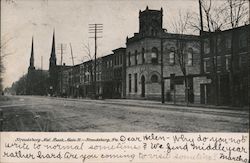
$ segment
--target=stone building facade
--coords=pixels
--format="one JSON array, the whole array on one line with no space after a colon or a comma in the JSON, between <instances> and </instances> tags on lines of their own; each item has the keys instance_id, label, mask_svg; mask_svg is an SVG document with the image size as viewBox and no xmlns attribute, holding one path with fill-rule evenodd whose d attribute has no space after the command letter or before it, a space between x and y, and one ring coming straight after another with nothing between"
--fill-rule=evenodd
<instances>
[{"instance_id":1,"label":"stone building facade","mask_svg":"<svg viewBox=\"0 0 250 163\"><path fill-rule=\"evenodd\" d=\"M189 90L188 90L190 98L190 102L199 102L200 100L199 96L200 92L199 88L200 84L199 82L203 80L202 77L199 77L200 71L200 50L199 37L194 35L184 35L169 33L162 28L162 24L163 10L151 10L147 8L145 10L139 12L139 33L135 33L133 37L127 38L126 45L126 94L127 98L161 99L161 61L163 65L163 78L165 87L164 92L166 95L166 100L174 100L185 101L185 95L184 76L179 63L178 42L182 42L184 46L183 53L183 57L186 64L185 66L186 72L185 78L187 78L188 86ZM174 84L173 89L171 86L172 82ZM175 79L170 77L175 76Z\"/></svg>"}]
</instances>

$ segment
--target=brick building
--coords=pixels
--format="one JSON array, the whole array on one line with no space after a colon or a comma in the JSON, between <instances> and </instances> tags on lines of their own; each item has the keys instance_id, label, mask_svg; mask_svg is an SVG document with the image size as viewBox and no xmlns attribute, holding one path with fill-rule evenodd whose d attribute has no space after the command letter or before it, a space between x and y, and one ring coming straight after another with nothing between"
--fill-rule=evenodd
<instances>
[{"instance_id":1,"label":"brick building","mask_svg":"<svg viewBox=\"0 0 250 163\"><path fill-rule=\"evenodd\" d=\"M113 64L114 84L114 98L121 98L125 97L125 93L126 75L123 74L126 72L125 57L126 59L125 53L126 55L126 48L119 48L114 50L113 51L114 55L113 56Z\"/></svg>"},{"instance_id":2,"label":"brick building","mask_svg":"<svg viewBox=\"0 0 250 163\"><path fill-rule=\"evenodd\" d=\"M249 84L250 86L249 79L250 58L249 49L250 45L249 41L250 37L250 25L246 25L240 27L223 31L218 31L210 33L202 33L202 35L204 42L203 69L202 73L206 75L211 81L211 83L202 85L201 87L202 91L202 103L208 104L225 105L236 105L240 106L249 104Z\"/></svg>"}]
</instances>

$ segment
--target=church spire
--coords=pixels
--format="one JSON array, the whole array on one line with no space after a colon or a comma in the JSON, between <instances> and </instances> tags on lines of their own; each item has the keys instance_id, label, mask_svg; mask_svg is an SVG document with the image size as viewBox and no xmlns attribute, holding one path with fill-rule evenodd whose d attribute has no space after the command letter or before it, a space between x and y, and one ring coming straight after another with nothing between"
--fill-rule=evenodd
<instances>
[{"instance_id":1,"label":"church spire","mask_svg":"<svg viewBox=\"0 0 250 163\"><path fill-rule=\"evenodd\" d=\"M33 35L32 37L32 41L31 50L30 63L29 69L31 69L29 70L35 69L34 64L34 55L33 42Z\"/></svg>"},{"instance_id":2,"label":"church spire","mask_svg":"<svg viewBox=\"0 0 250 163\"><path fill-rule=\"evenodd\" d=\"M55 44L55 30L53 31L52 46L50 58L50 68L52 66L56 66L56 59Z\"/></svg>"}]
</instances>

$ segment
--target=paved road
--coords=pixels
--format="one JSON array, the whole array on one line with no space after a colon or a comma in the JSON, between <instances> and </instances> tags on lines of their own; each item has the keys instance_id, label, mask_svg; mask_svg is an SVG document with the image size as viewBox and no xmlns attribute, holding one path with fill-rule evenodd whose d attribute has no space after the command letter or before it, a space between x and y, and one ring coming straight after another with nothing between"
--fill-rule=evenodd
<instances>
[{"instance_id":1,"label":"paved road","mask_svg":"<svg viewBox=\"0 0 250 163\"><path fill-rule=\"evenodd\" d=\"M249 115L248 111L218 109L204 108L163 105L158 102L135 100L94 100L72 99L27 96L11 96L9 101L0 102L0 110L2 110L2 117L3 121L2 126L3 131L64 131L101 132L150 132L248 132L249 128Z\"/></svg>"}]
</instances>

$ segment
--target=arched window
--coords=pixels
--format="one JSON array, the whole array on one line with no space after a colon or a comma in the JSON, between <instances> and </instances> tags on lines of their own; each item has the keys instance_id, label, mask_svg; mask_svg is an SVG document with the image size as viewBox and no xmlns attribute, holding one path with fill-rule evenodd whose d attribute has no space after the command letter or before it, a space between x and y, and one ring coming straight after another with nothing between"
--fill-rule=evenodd
<instances>
[{"instance_id":1,"label":"arched window","mask_svg":"<svg viewBox=\"0 0 250 163\"><path fill-rule=\"evenodd\" d=\"M132 53L128 52L128 66L131 66L131 59L130 61L131 54Z\"/></svg>"},{"instance_id":2,"label":"arched window","mask_svg":"<svg viewBox=\"0 0 250 163\"><path fill-rule=\"evenodd\" d=\"M191 48L188 49L187 58L187 65L191 66L192 64L193 66L193 49Z\"/></svg>"},{"instance_id":3,"label":"arched window","mask_svg":"<svg viewBox=\"0 0 250 163\"><path fill-rule=\"evenodd\" d=\"M151 59L151 63L156 64L158 63L158 49L155 47L152 48Z\"/></svg>"},{"instance_id":4,"label":"arched window","mask_svg":"<svg viewBox=\"0 0 250 163\"><path fill-rule=\"evenodd\" d=\"M145 51L143 47L142 49L141 55L142 59L142 64L146 63L145 62Z\"/></svg>"},{"instance_id":5,"label":"arched window","mask_svg":"<svg viewBox=\"0 0 250 163\"><path fill-rule=\"evenodd\" d=\"M169 63L172 65L176 64L175 63L175 48L173 47L170 48L169 59Z\"/></svg>"},{"instance_id":6,"label":"arched window","mask_svg":"<svg viewBox=\"0 0 250 163\"><path fill-rule=\"evenodd\" d=\"M158 81L158 76L155 74L151 76L151 82L153 83L157 83Z\"/></svg>"},{"instance_id":7,"label":"arched window","mask_svg":"<svg viewBox=\"0 0 250 163\"><path fill-rule=\"evenodd\" d=\"M137 65L138 61L138 57L137 50L135 50L135 65Z\"/></svg>"}]
</instances>

